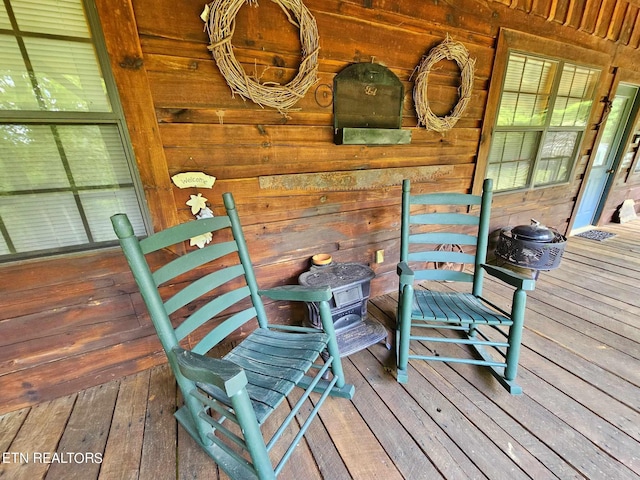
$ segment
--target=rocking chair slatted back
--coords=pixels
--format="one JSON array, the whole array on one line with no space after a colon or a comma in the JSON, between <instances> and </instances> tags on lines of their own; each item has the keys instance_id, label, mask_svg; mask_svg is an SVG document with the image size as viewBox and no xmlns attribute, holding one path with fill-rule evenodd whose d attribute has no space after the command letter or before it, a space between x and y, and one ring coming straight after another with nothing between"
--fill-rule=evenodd
<instances>
[{"instance_id":1,"label":"rocking chair slatted back","mask_svg":"<svg viewBox=\"0 0 640 480\"><path fill-rule=\"evenodd\" d=\"M415 280L423 280L469 282L474 282L474 292L480 295L482 283L482 273L478 266L486 261L487 241L483 239L488 235L489 223L488 215L479 215L487 204L490 209L491 199L491 190L487 191L484 195L477 195L453 193L435 193L415 195L410 195L410 181L404 181L403 189L401 248L401 261L422 263L423 267L414 268ZM411 231L426 226L438 227L438 230L424 233L415 233ZM412 213L412 209L419 208L433 210L428 213ZM427 248L426 245L437 245L448 249ZM468 253L464 252L462 246L472 247L472 251ZM466 265L472 266L474 274L466 272ZM468 233L461 233L460 227L467 229ZM429 264L433 264L436 268L428 268ZM439 268L445 265L449 268Z\"/></svg>"}]
</instances>

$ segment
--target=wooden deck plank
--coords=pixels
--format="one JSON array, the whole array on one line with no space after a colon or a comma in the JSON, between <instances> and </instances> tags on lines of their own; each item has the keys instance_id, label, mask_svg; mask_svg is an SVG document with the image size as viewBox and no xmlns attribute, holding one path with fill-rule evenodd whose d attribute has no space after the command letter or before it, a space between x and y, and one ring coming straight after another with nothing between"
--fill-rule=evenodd
<instances>
[{"instance_id":1,"label":"wooden deck plank","mask_svg":"<svg viewBox=\"0 0 640 480\"><path fill-rule=\"evenodd\" d=\"M610 456L581 432L585 430L583 423L590 420L589 415L580 420L573 418L568 423L563 417L579 407L574 400L558 404L558 399L538 401L537 390L545 390L545 382L529 374L522 365L519 371L518 381L526 392L531 392L515 399L501 392L492 392L491 399L506 412L521 422L523 426L560 455L569 466L588 478L634 478L635 474L622 462ZM477 368L464 364L451 364L450 367L480 390L486 390L485 380L477 374ZM447 372L443 366L438 365L438 371ZM448 344L447 348L455 347ZM550 391L545 391L549 396Z\"/></svg>"},{"instance_id":2,"label":"wooden deck plank","mask_svg":"<svg viewBox=\"0 0 640 480\"><path fill-rule=\"evenodd\" d=\"M571 403L586 408L585 417L594 414L610 423L613 427L640 442L640 411L631 399L640 397L640 389L616 377L605 383L602 378L606 373L599 369L593 369L585 374L584 368L579 368L578 364L585 364L585 361L575 362L564 362L566 356L560 359L553 354L560 351L549 342L545 342L545 347L536 351L531 338L537 336L531 335L527 337L526 347L521 354L527 370L549 385L562 392L569 398L563 398L563 403Z\"/></svg>"},{"instance_id":3,"label":"wooden deck plank","mask_svg":"<svg viewBox=\"0 0 640 480\"><path fill-rule=\"evenodd\" d=\"M527 368L521 368L520 377L538 385L528 395L556 416L572 426L602 450L626 465L640 475L640 458L638 454L638 413L616 401L605 393L596 389L585 381L573 381L571 373L557 367L549 367L543 358L526 352L522 361L526 361ZM537 367L538 375L533 379L531 369ZM576 391L581 393L575 400L572 396ZM548 372L555 369L555 374Z\"/></svg>"},{"instance_id":4,"label":"wooden deck plank","mask_svg":"<svg viewBox=\"0 0 640 480\"><path fill-rule=\"evenodd\" d=\"M532 433L521 419L527 412L523 410L514 417L492 401L492 395L499 395L503 393L486 389L482 391L475 388L473 384L448 365L437 364L433 366L437 372L458 391L486 413L488 417L511 437L516 440L516 443L509 442L500 444L507 454L524 470L534 479L551 477L567 479L574 478L583 478L556 452L541 439ZM477 428L484 429L479 417L475 416L470 419L475 422ZM526 450L524 459L517 453L518 449L517 445ZM530 455L534 459L529 459L525 457ZM489 378L485 378L485 382L492 380Z\"/></svg>"},{"instance_id":5,"label":"wooden deck plank","mask_svg":"<svg viewBox=\"0 0 640 480\"><path fill-rule=\"evenodd\" d=\"M51 480L62 479L60 478L83 480L87 478L97 478L112 419L119 386L116 382L106 384L91 388L79 393L76 402L56 451L60 454L69 456L69 462L61 463L52 463L45 478Z\"/></svg>"},{"instance_id":6,"label":"wooden deck plank","mask_svg":"<svg viewBox=\"0 0 640 480\"><path fill-rule=\"evenodd\" d=\"M0 416L0 432L2 432L2 436L0 438L0 451L4 452L8 451L10 446L21 427L29 412L30 408L26 408L16 411L10 412Z\"/></svg>"},{"instance_id":7,"label":"wooden deck plank","mask_svg":"<svg viewBox=\"0 0 640 480\"><path fill-rule=\"evenodd\" d=\"M377 478L387 480L402 479L402 476L384 449L367 426L353 404L342 399L329 397L324 404L329 408L320 409L319 415L344 461L352 478L356 480L365 480Z\"/></svg>"},{"instance_id":8,"label":"wooden deck plank","mask_svg":"<svg viewBox=\"0 0 640 480\"><path fill-rule=\"evenodd\" d=\"M554 340L565 348L576 353L591 362L623 378L637 386L640 386L640 368L638 368L638 361L627 353L612 347L608 347L609 342L615 344L611 337L611 333L584 322L569 313L551 309L546 315L529 308L525 320L526 328L534 331L538 334ZM494 287L487 287L488 291ZM490 299L495 297L488 295Z\"/></svg>"},{"instance_id":9,"label":"wooden deck plank","mask_svg":"<svg viewBox=\"0 0 640 480\"><path fill-rule=\"evenodd\" d=\"M202 450L188 433L184 429L180 427L177 432L177 480L185 480L202 479L217 480L229 477L219 475L218 471L218 467L206 453Z\"/></svg>"},{"instance_id":10,"label":"wooden deck plank","mask_svg":"<svg viewBox=\"0 0 640 480\"><path fill-rule=\"evenodd\" d=\"M138 478L142 452L145 418L149 388L150 369L139 374L127 377L121 380L119 392L108 440L103 457L103 461L98 478L102 480Z\"/></svg>"},{"instance_id":11,"label":"wooden deck plank","mask_svg":"<svg viewBox=\"0 0 640 480\"><path fill-rule=\"evenodd\" d=\"M640 378L640 372L634 370L634 365L638 366L638 355L637 348L638 342L628 336L635 337L637 333L635 327L619 324L618 331L611 331L616 327L606 326L606 317L601 321L597 320L597 315L592 314L587 318L575 315L572 311L568 311L553 307L555 303L562 303L555 297L552 301L544 300L543 293L538 293L539 296L529 295L527 302L528 313L524 324L541 335L549 336L569 348L575 348L584 353L585 358L594 357L594 361L598 356L605 363L609 360L619 359L624 365L617 365L613 367L629 373L620 374L625 378L637 382ZM497 292L504 292L504 287L492 284L485 288L486 297L495 300ZM574 311L579 310L579 301L575 296L578 305L568 307ZM580 339L579 345L571 345L575 339ZM587 348L592 348L601 352L589 352ZM609 323L615 324L613 319L609 317Z\"/></svg>"},{"instance_id":12,"label":"wooden deck plank","mask_svg":"<svg viewBox=\"0 0 640 480\"><path fill-rule=\"evenodd\" d=\"M487 378L478 380L477 371L474 376L471 368L462 368L458 365L448 365L435 363L434 367L445 379L479 405L490 405L491 417L494 421L513 436L554 475L563 479L581 479L585 478L552 446L548 444L547 438L553 435L553 428L563 428L554 422L544 422L544 418L531 411L523 400L517 403L512 410L504 408L502 404L493 398L497 395L502 396L502 392L493 391L476 387L481 386L492 379ZM540 429L547 432L541 436L538 431L529 428L529 421ZM509 445L505 447L509 452Z\"/></svg>"},{"instance_id":13,"label":"wooden deck plank","mask_svg":"<svg viewBox=\"0 0 640 480\"><path fill-rule=\"evenodd\" d=\"M611 271L607 268L600 267L598 270L598 277L591 277L581 278L585 272L585 263L581 265L574 262L567 262L564 268L554 271L558 276L563 275L575 284L577 279L579 279L585 282L577 284L588 288L590 286L607 287L607 290L597 290L603 294L610 294L622 301L629 303L626 294L633 293L633 286L631 282L640 279L640 271L629 268L629 261L623 274Z\"/></svg>"},{"instance_id":14,"label":"wooden deck plank","mask_svg":"<svg viewBox=\"0 0 640 480\"><path fill-rule=\"evenodd\" d=\"M567 263L570 262L576 266L584 269L588 269L594 267L599 268L603 271L610 272L622 278L628 277L632 277L637 274L637 270L630 269L624 264L621 265L609 263L605 257L591 250L582 250L577 246L572 243L570 249L566 250L563 256L563 263Z\"/></svg>"},{"instance_id":15,"label":"wooden deck plank","mask_svg":"<svg viewBox=\"0 0 640 480\"><path fill-rule=\"evenodd\" d=\"M545 336L530 334L528 327L524 335L524 342L525 346L544 358L547 363L556 365L579 379L592 385L598 390L603 392L629 408L639 411L635 398L640 398L640 389L616 375L586 360L581 356L565 348L553 339ZM552 375L552 371L547 369L543 376Z\"/></svg>"},{"instance_id":16,"label":"wooden deck plank","mask_svg":"<svg viewBox=\"0 0 640 480\"><path fill-rule=\"evenodd\" d=\"M428 441L429 433L425 427L423 435L414 437L402 427L402 418L398 418L395 412L387 406L379 395L381 389L395 387L394 380L385 375L383 369L371 368L372 362L369 351L365 350L351 356L349 361L345 363L345 374L355 386L357 393L352 401L371 430L395 464L403 477L408 479L413 478L427 477L431 479L444 478L429 458L433 454ZM371 347L377 351L383 347ZM383 350L382 356L386 356L388 352Z\"/></svg>"},{"instance_id":17,"label":"wooden deck plank","mask_svg":"<svg viewBox=\"0 0 640 480\"><path fill-rule=\"evenodd\" d=\"M618 460L609 456L592 443L572 426L563 421L525 394L517 405L511 399L501 396L494 397L495 402L508 413L523 422L524 426L563 458L568 465L587 478L595 479L604 478L629 479L638 478L634 473ZM453 365L459 374L471 379L472 383L478 388L484 387L473 376L471 365L460 365ZM529 381L527 377L521 383L522 387L528 391L539 387L538 383Z\"/></svg>"},{"instance_id":18,"label":"wooden deck plank","mask_svg":"<svg viewBox=\"0 0 640 480\"><path fill-rule=\"evenodd\" d=\"M0 477L15 480L30 480L44 478L52 461L56 461L53 455L61 438L78 394L74 394L37 405L31 408L22 426L7 450L11 454L7 459L3 454L3 461L0 465ZM20 455L17 459L15 455Z\"/></svg>"},{"instance_id":19,"label":"wooden deck plank","mask_svg":"<svg viewBox=\"0 0 640 480\"><path fill-rule=\"evenodd\" d=\"M606 257L608 263L612 268L622 267L623 271L623 275L633 273L640 271L640 259L635 256L631 255L631 251L613 246L613 243L601 242L596 242L591 240L578 238L571 238L572 242L570 245L569 250L590 259L596 260Z\"/></svg>"},{"instance_id":20,"label":"wooden deck plank","mask_svg":"<svg viewBox=\"0 0 640 480\"><path fill-rule=\"evenodd\" d=\"M418 446L442 474L446 478L485 478L481 471L449 437L446 433L442 431L428 414L404 388L400 388L394 378L377 368L375 364L371 365L371 358L366 365L370 369L369 382L385 404L387 409L397 418L401 427L408 432ZM359 369L365 367L360 361Z\"/></svg>"},{"instance_id":21,"label":"wooden deck plank","mask_svg":"<svg viewBox=\"0 0 640 480\"><path fill-rule=\"evenodd\" d=\"M636 322L637 316L619 308L609 305L597 300L589 291L585 291L583 296L576 289L570 290L562 287L561 283L557 284L551 280L546 280L544 285L538 285L537 290L538 294L529 296L529 308L536 309L541 303L574 315L586 322L590 322L617 333L623 334L628 338L638 341L640 329Z\"/></svg>"},{"instance_id":22,"label":"wooden deck plank","mask_svg":"<svg viewBox=\"0 0 640 480\"><path fill-rule=\"evenodd\" d=\"M493 416L489 410L496 411L488 406L489 402L481 398L473 400L467 396L469 389L461 391L438 374L430 375L426 378L436 391L450 402L466 418L460 422L470 425L468 430L481 432L487 437L473 436L468 440L463 437L458 436L458 444L465 447L465 451L475 451L478 456L487 455L487 460L492 466L481 470L491 478L533 478L538 479L555 478L553 472L540 460L530 453L522 443L526 438L521 429L505 429ZM416 364L417 370L423 374L427 370L424 365ZM485 372L481 371L477 373L479 377L485 377ZM491 392L497 395L504 395L503 392ZM514 398L513 402L519 402L521 398Z\"/></svg>"},{"instance_id":23,"label":"wooden deck plank","mask_svg":"<svg viewBox=\"0 0 640 480\"><path fill-rule=\"evenodd\" d=\"M318 421L313 421L305 435L305 439L314 457L319 472L322 478L350 479L351 477L344 462L325 427L323 423ZM291 396L291 401L298 401L302 393L301 389L294 389ZM314 407L308 399L307 404L301 409L307 411ZM298 421L301 422L301 417L298 413Z\"/></svg>"},{"instance_id":24,"label":"wooden deck plank","mask_svg":"<svg viewBox=\"0 0 640 480\"><path fill-rule=\"evenodd\" d=\"M531 389L529 396L551 414L573 428L577 435L581 435L592 444L587 446L602 455L608 454L615 462L608 466L612 472L617 472L615 477L606 476L605 478L633 478L637 474L640 460L637 455L638 442L601 417L580 404L572 401L570 396L560 391L545 381L540 381L539 377L533 378L527 368L521 368L520 378L536 384L536 388ZM590 478L596 478L594 470ZM604 404L600 408L606 408L608 404ZM618 462L626 465L618 467ZM586 391L590 386L584 385ZM606 463L610 463L608 457Z\"/></svg>"},{"instance_id":25,"label":"wooden deck plank","mask_svg":"<svg viewBox=\"0 0 640 480\"><path fill-rule=\"evenodd\" d=\"M600 275L594 278L586 275L583 269L573 268L569 265L566 267L549 273L549 282L555 284L562 284L565 288L571 284L571 289L580 292L589 291L594 293L593 298L608 306L612 306L633 314L638 314L640 310L637 306L629 302L629 297L636 293L633 288L630 288L629 283L638 280L630 277L624 282L607 279L605 270L598 272Z\"/></svg>"},{"instance_id":26,"label":"wooden deck plank","mask_svg":"<svg viewBox=\"0 0 640 480\"><path fill-rule=\"evenodd\" d=\"M146 409L144 428L144 439L140 467L139 480L157 480L176 469L176 443L177 425L173 414L176 410L176 384L171 370L167 364L151 370L149 385L149 394Z\"/></svg>"},{"instance_id":27,"label":"wooden deck plank","mask_svg":"<svg viewBox=\"0 0 640 480\"><path fill-rule=\"evenodd\" d=\"M516 479L530 478L508 455L509 449L501 446L509 443L504 444L494 438L498 433L503 434L502 430L490 418L486 418L487 423L482 425L482 429L478 428L472 421L458 410L459 406L454 404L445 394L451 389L444 381L439 380L440 384L445 387L444 392L438 391L430 381L437 377L432 373L433 368L424 362L414 362L416 373L423 377L428 388L418 384L413 377L407 384L406 388L429 412L436 422L469 457L472 462L490 479L509 478ZM486 382L484 372L476 370L475 374L478 382ZM419 354L425 354L427 349L417 344L414 351ZM516 406L522 402L522 398L511 399ZM494 392L501 397L503 392Z\"/></svg>"}]
</instances>

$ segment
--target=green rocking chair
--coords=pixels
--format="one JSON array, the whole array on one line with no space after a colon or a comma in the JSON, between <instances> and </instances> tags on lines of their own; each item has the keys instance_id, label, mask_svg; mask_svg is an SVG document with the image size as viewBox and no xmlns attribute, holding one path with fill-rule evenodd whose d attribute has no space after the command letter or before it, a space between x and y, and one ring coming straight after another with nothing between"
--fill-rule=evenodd
<instances>
[{"instance_id":1,"label":"green rocking chair","mask_svg":"<svg viewBox=\"0 0 640 480\"><path fill-rule=\"evenodd\" d=\"M278 287L267 291L259 291L232 195L226 192L223 197L227 215L191 221L165 230L140 241L135 237L130 223L125 214L113 215L112 222L183 396L185 404L174 414L180 424L232 479L275 479L328 395L352 399L354 387L345 383L328 301L332 295L329 287L313 289L294 285ZM318 302L324 330L268 323L261 295L276 300ZM308 417L299 428L290 445L282 447L285 453L280 458L272 459L270 453L287 427L294 419L311 392L320 392ZM275 433L265 442L261 428L270 415L296 387L303 387L304 391ZM205 355L239 328L250 329L255 318L258 327L221 359ZM213 231L213 243L180 256L159 251ZM170 256L170 261L152 272L146 257L155 254L162 257Z\"/></svg>"},{"instance_id":2,"label":"green rocking chair","mask_svg":"<svg viewBox=\"0 0 640 480\"><path fill-rule=\"evenodd\" d=\"M410 359L465 363L489 367L491 372L511 394L519 394L523 391L515 381L517 372L526 301L526 291L534 289L535 281L508 269L486 264L492 191L492 180L488 179L484 181L482 195L443 193L411 195L409 180L403 181L401 236L401 253L397 271L399 278L399 302L397 318L397 380L401 383L408 382L408 363ZM515 288L510 313L482 298L483 280L485 272ZM424 281L467 282L472 284L471 292L449 291L434 291L423 288L416 282ZM442 355L437 352L438 344L449 352L462 353L458 348L451 348L451 344L470 347L475 355ZM410 352L411 341L423 343L416 351L430 350L428 354ZM472 272L466 271L468 265L472 265ZM446 329L451 333L444 335Z\"/></svg>"}]
</instances>

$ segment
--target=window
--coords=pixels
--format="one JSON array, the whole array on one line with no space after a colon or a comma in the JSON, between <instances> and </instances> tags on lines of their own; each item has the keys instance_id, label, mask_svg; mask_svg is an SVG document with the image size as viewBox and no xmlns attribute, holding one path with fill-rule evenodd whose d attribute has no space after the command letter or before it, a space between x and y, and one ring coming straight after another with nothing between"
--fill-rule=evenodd
<instances>
[{"instance_id":1,"label":"window","mask_svg":"<svg viewBox=\"0 0 640 480\"><path fill-rule=\"evenodd\" d=\"M100 45L92 33L82 0L5 0L0 6L0 170L0 261L94 247L112 244L115 238L110 222L110 215L120 212L128 213L138 236L146 233L145 220L136 185L136 178L123 117L100 56Z\"/></svg>"},{"instance_id":2,"label":"window","mask_svg":"<svg viewBox=\"0 0 640 480\"><path fill-rule=\"evenodd\" d=\"M500 98L488 155L486 177L493 178L496 191L503 191L547 186L567 182L578 154L578 149L587 126L601 70L556 59L510 50L508 54Z\"/></svg>"}]
</instances>

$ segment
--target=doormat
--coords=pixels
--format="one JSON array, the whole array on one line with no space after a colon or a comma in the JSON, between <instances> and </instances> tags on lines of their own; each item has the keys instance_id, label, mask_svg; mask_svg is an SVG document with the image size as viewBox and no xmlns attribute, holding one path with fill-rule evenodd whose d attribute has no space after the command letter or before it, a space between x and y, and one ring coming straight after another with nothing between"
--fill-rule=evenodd
<instances>
[{"instance_id":1,"label":"doormat","mask_svg":"<svg viewBox=\"0 0 640 480\"><path fill-rule=\"evenodd\" d=\"M615 237L616 235L612 233L606 232L599 230L591 230L578 234L576 236L589 239L598 241L602 241L612 237Z\"/></svg>"}]
</instances>

